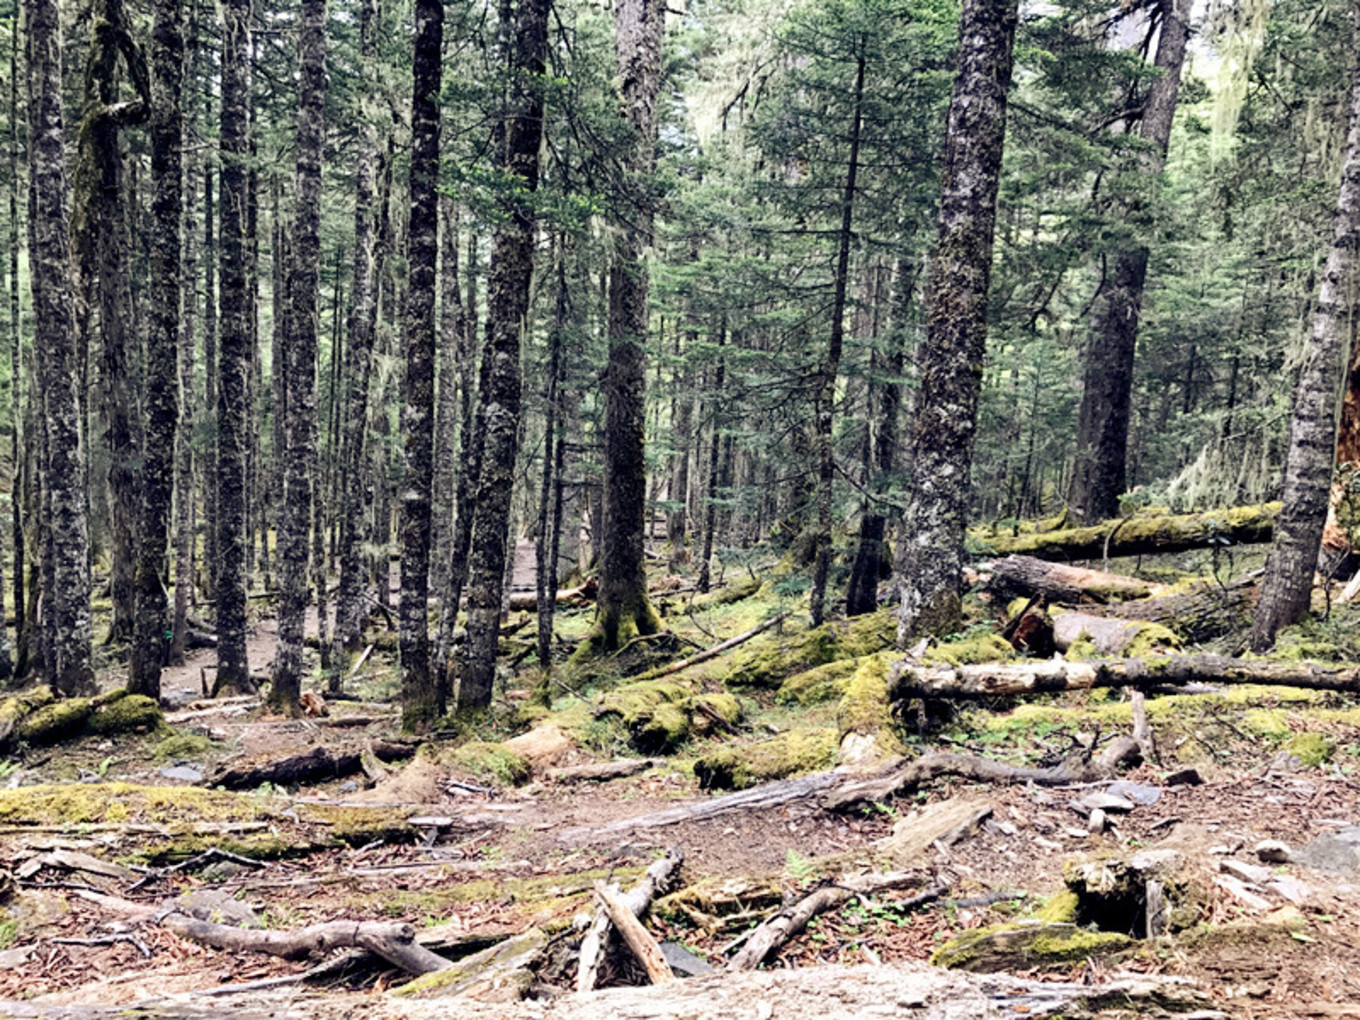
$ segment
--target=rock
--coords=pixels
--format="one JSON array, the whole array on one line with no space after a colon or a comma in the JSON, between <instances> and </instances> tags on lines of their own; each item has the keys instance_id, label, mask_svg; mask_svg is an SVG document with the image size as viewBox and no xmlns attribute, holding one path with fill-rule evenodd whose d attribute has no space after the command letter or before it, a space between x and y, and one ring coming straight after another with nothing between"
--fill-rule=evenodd
<instances>
[{"instance_id":1,"label":"rock","mask_svg":"<svg viewBox=\"0 0 1360 1020\"><path fill-rule=\"evenodd\" d=\"M1276 876L1270 882L1266 883L1266 888L1296 906L1304 904L1312 895L1312 888L1300 880L1287 876Z\"/></svg>"},{"instance_id":2,"label":"rock","mask_svg":"<svg viewBox=\"0 0 1360 1020\"><path fill-rule=\"evenodd\" d=\"M174 765L159 770L159 775L167 779L193 784L200 784L204 778L204 774L202 770L196 767L187 765Z\"/></svg>"},{"instance_id":3,"label":"rock","mask_svg":"<svg viewBox=\"0 0 1360 1020\"><path fill-rule=\"evenodd\" d=\"M263 922L250 905L221 890L207 889L197 889L164 903L163 909L171 908L177 912L183 913L200 920L249 928L263 927Z\"/></svg>"},{"instance_id":4,"label":"rock","mask_svg":"<svg viewBox=\"0 0 1360 1020\"><path fill-rule=\"evenodd\" d=\"M30 945L0 951L0 970L8 970L22 965L30 954L37 947Z\"/></svg>"},{"instance_id":5,"label":"rock","mask_svg":"<svg viewBox=\"0 0 1360 1020\"><path fill-rule=\"evenodd\" d=\"M1105 811L1100 808L1096 808L1091 811L1088 821L1088 831L1092 834L1099 834L1104 832L1107 824L1107 817Z\"/></svg>"},{"instance_id":6,"label":"rock","mask_svg":"<svg viewBox=\"0 0 1360 1020\"><path fill-rule=\"evenodd\" d=\"M1119 780L1109 785L1106 789L1106 793L1125 798L1139 805L1151 805L1157 803L1162 795L1162 791L1159 787L1131 782L1126 780Z\"/></svg>"},{"instance_id":7,"label":"rock","mask_svg":"<svg viewBox=\"0 0 1360 1020\"><path fill-rule=\"evenodd\" d=\"M1133 810L1137 806L1134 801L1118 795L1102 791L1094 791L1083 796L1077 803L1087 811L1092 811L1099 809L1107 813L1114 812L1126 813Z\"/></svg>"},{"instance_id":8,"label":"rock","mask_svg":"<svg viewBox=\"0 0 1360 1020\"><path fill-rule=\"evenodd\" d=\"M1239 902L1250 909L1259 912L1264 912L1272 909L1269 901L1253 892L1240 880L1228 875L1220 875L1215 878L1215 884L1228 892Z\"/></svg>"},{"instance_id":9,"label":"rock","mask_svg":"<svg viewBox=\"0 0 1360 1020\"><path fill-rule=\"evenodd\" d=\"M1278 840L1268 839L1260 842L1255 846L1254 851L1259 860L1269 863L1286 863L1290 861L1292 852L1287 844Z\"/></svg>"},{"instance_id":10,"label":"rock","mask_svg":"<svg viewBox=\"0 0 1360 1020\"><path fill-rule=\"evenodd\" d=\"M663 957L674 972L681 976L696 976L715 972L712 965L696 956L677 943L668 941L660 943Z\"/></svg>"},{"instance_id":11,"label":"rock","mask_svg":"<svg viewBox=\"0 0 1360 1020\"><path fill-rule=\"evenodd\" d=\"M1164 780L1166 786L1170 787L1181 785L1199 785L1203 783L1203 779L1197 769L1190 767L1171 772Z\"/></svg>"},{"instance_id":12,"label":"rock","mask_svg":"<svg viewBox=\"0 0 1360 1020\"><path fill-rule=\"evenodd\" d=\"M1231 859L1220 861L1220 870L1245 881L1259 885L1265 885L1275 878L1275 874L1271 869L1258 865L1254 865Z\"/></svg>"},{"instance_id":13,"label":"rock","mask_svg":"<svg viewBox=\"0 0 1360 1020\"><path fill-rule=\"evenodd\" d=\"M1169 874L1179 869L1183 861L1181 853L1173 849L1153 849L1139 851L1129 858L1128 864L1129 868L1144 877Z\"/></svg>"},{"instance_id":14,"label":"rock","mask_svg":"<svg viewBox=\"0 0 1360 1020\"><path fill-rule=\"evenodd\" d=\"M1360 852L1355 843L1343 836L1344 831L1335 835L1326 834L1317 838L1292 857L1295 862L1318 871L1341 873L1360 871Z\"/></svg>"}]
</instances>

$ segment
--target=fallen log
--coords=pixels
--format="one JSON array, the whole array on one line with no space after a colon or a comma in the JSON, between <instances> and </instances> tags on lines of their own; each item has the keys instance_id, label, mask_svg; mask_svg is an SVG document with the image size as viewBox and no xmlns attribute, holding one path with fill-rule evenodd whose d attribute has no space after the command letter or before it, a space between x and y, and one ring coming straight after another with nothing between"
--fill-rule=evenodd
<instances>
[{"instance_id":1,"label":"fallen log","mask_svg":"<svg viewBox=\"0 0 1360 1020\"><path fill-rule=\"evenodd\" d=\"M1141 619L1123 619L1106 617L1075 611L1054 613L1052 620L1053 645L1059 650L1066 652L1080 643L1100 657L1136 657L1142 654L1179 648L1180 640L1167 627Z\"/></svg>"},{"instance_id":2,"label":"fallen log","mask_svg":"<svg viewBox=\"0 0 1360 1020\"><path fill-rule=\"evenodd\" d=\"M659 763L659 759L647 758L623 759L612 761L551 769L546 776L551 780L560 783L593 782L603 782L634 775L652 768Z\"/></svg>"},{"instance_id":3,"label":"fallen log","mask_svg":"<svg viewBox=\"0 0 1360 1020\"><path fill-rule=\"evenodd\" d=\"M1124 603L1102 609L1101 615L1124 619L1134 619L1165 625L1188 643L1202 643L1243 629L1249 625L1251 613L1259 596L1259 570L1226 584L1205 581L1184 592Z\"/></svg>"},{"instance_id":4,"label":"fallen log","mask_svg":"<svg viewBox=\"0 0 1360 1020\"><path fill-rule=\"evenodd\" d=\"M320 745L304 753L253 763L223 764L207 778L207 786L234 789L252 788L267 783L278 786L314 783L356 774L364 770L364 749L332 751ZM412 743L379 740L371 742L372 752L378 760L388 763L411 758L418 747Z\"/></svg>"},{"instance_id":5,"label":"fallen log","mask_svg":"<svg viewBox=\"0 0 1360 1020\"><path fill-rule=\"evenodd\" d=\"M646 929L628 905L603 882L596 882L594 893L610 920L644 968L652 985L662 985L675 981L676 977L666 960L657 941Z\"/></svg>"},{"instance_id":6,"label":"fallen log","mask_svg":"<svg viewBox=\"0 0 1360 1020\"><path fill-rule=\"evenodd\" d=\"M635 678L637 682L661 678L681 671L689 667L712 659L770 629L787 619L790 613L785 611L740 634L696 654L650 671Z\"/></svg>"},{"instance_id":7,"label":"fallen log","mask_svg":"<svg viewBox=\"0 0 1360 1020\"><path fill-rule=\"evenodd\" d=\"M1360 667L1309 663L1273 662L1214 655L1173 655L1073 662L1057 659L1040 662L992 663L954 667L925 667L909 661L896 662L889 673L889 697L894 701L912 698L981 698L1115 687L1147 688L1205 682L1224 684L1253 684L1354 693L1360 693Z\"/></svg>"},{"instance_id":8,"label":"fallen log","mask_svg":"<svg viewBox=\"0 0 1360 1020\"><path fill-rule=\"evenodd\" d=\"M1270 542L1281 507L1280 502L1187 514L1139 517L1103 522L1092 526L1051 531L1010 534L974 531L970 537L998 555L1025 554L1043 559L1064 562L1099 559L1105 556L1122 557L1156 553L1168 553L1223 544L1239 545Z\"/></svg>"},{"instance_id":9,"label":"fallen log","mask_svg":"<svg viewBox=\"0 0 1360 1020\"><path fill-rule=\"evenodd\" d=\"M107 736L142 729L155 729L163 725L164 719L160 706L154 699L119 689L94 697L56 698L50 687L39 687L0 701L0 752L6 752L19 742L35 745L48 745L83 736Z\"/></svg>"},{"instance_id":10,"label":"fallen log","mask_svg":"<svg viewBox=\"0 0 1360 1020\"><path fill-rule=\"evenodd\" d=\"M1138 578L1052 562L1032 556L1012 555L979 567L980 572L991 574L985 588L997 598L1007 600L1018 597L1042 596L1051 602L1070 603L1092 602L1100 604L1145 598L1163 593L1167 586Z\"/></svg>"},{"instance_id":11,"label":"fallen log","mask_svg":"<svg viewBox=\"0 0 1360 1020\"><path fill-rule=\"evenodd\" d=\"M836 884L823 886L789 906L782 909L758 927L728 964L728 971L754 970L779 948L802 932L810 921L820 914L837 908L853 899L917 885L922 881L919 873L908 872L840 878ZM908 909L938 900L948 891L948 885L936 884L905 901L894 904L900 909Z\"/></svg>"},{"instance_id":12,"label":"fallen log","mask_svg":"<svg viewBox=\"0 0 1360 1020\"><path fill-rule=\"evenodd\" d=\"M626 894L617 898L619 905L636 919L646 912L657 895L666 891L673 882L683 861L683 854L673 848L664 856L650 865L637 885ZM618 924L604 906L596 911L582 940L579 955L577 986L578 991L590 991L597 987L600 969L604 961L609 931Z\"/></svg>"}]
</instances>

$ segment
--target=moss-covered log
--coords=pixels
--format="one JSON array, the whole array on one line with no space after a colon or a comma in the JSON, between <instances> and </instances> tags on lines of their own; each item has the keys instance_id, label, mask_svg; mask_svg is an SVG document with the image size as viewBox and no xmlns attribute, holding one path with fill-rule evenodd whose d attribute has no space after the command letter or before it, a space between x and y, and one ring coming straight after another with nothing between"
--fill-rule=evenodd
<instances>
[{"instance_id":1,"label":"moss-covered log","mask_svg":"<svg viewBox=\"0 0 1360 1020\"><path fill-rule=\"evenodd\" d=\"M356 774L363 771L363 748L333 751L322 745L303 753L253 762L239 762L221 767L208 778L208 785L232 790L258 787L266 783L281 786L320 782ZM416 745L392 741L374 741L372 745L373 754L381 761L389 763L410 758L416 752Z\"/></svg>"},{"instance_id":2,"label":"moss-covered log","mask_svg":"<svg viewBox=\"0 0 1360 1020\"><path fill-rule=\"evenodd\" d=\"M1057 659L1041 662L1000 663L953 667L924 667L905 661L895 664L890 680L890 692L894 702L910 698L977 698L1044 693L1110 687L1144 688L1202 682L1226 684L1254 684L1360 693L1360 667L1304 663L1273 662L1212 655L1165 655L1140 658L1069 662Z\"/></svg>"},{"instance_id":3,"label":"moss-covered log","mask_svg":"<svg viewBox=\"0 0 1360 1020\"><path fill-rule=\"evenodd\" d=\"M96 697L56 699L50 688L41 687L0 702L0 752L5 752L19 742L37 745L47 745L83 736L120 734L138 730L158 730L165 724L161 709L154 699L120 690Z\"/></svg>"},{"instance_id":4,"label":"moss-covered log","mask_svg":"<svg viewBox=\"0 0 1360 1020\"><path fill-rule=\"evenodd\" d=\"M1226 584L1210 581L1201 582L1188 590L1142 600L1131 601L1102 609L1101 615L1124 619L1132 619L1165 625L1188 643L1201 643L1244 629L1250 622L1250 615L1259 595L1259 573Z\"/></svg>"},{"instance_id":5,"label":"moss-covered log","mask_svg":"<svg viewBox=\"0 0 1360 1020\"><path fill-rule=\"evenodd\" d=\"M1042 596L1052 602L1071 603L1106 603L1145 598L1163 593L1166 586L1139 578L1052 562L1035 556L1011 555L994 562L983 570L991 574L986 588L996 596L1005 600L1017 597Z\"/></svg>"},{"instance_id":6,"label":"moss-covered log","mask_svg":"<svg viewBox=\"0 0 1360 1020\"><path fill-rule=\"evenodd\" d=\"M1020 531L1010 534L975 529L970 535L971 541L993 554L1025 554L1042 559L1064 562L1099 559L1106 555L1117 557L1176 552L1226 543L1235 545L1270 542L1281 506L1278 502L1180 515L1163 514L1108 521L1091 526L1046 532Z\"/></svg>"},{"instance_id":7,"label":"moss-covered log","mask_svg":"<svg viewBox=\"0 0 1360 1020\"><path fill-rule=\"evenodd\" d=\"M1053 617L1053 639L1055 647L1067 653L1070 659L1105 657L1133 658L1156 652L1162 652L1179 649L1181 641L1176 634L1161 624L1135 619L1115 619L1079 612L1061 612Z\"/></svg>"},{"instance_id":8,"label":"moss-covered log","mask_svg":"<svg viewBox=\"0 0 1360 1020\"><path fill-rule=\"evenodd\" d=\"M780 734L772 739L749 745L726 744L698 758L694 764L694 773L703 789L745 789L762 783L828 768L834 763L838 741L837 733L833 728L811 729L796 729Z\"/></svg>"}]
</instances>

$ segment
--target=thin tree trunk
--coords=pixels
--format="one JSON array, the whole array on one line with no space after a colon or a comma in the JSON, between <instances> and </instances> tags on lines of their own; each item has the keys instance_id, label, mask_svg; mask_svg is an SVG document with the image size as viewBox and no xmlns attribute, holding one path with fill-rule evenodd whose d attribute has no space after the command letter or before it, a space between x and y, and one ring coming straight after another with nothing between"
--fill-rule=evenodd
<instances>
[{"instance_id":1,"label":"thin tree trunk","mask_svg":"<svg viewBox=\"0 0 1360 1020\"><path fill-rule=\"evenodd\" d=\"M1320 284L1314 311L1311 340L1294 391L1284 475L1283 506L1252 627L1251 646L1256 653L1270 650L1280 629L1300 620L1308 611L1329 498L1336 447L1336 382L1353 323L1351 302L1358 270L1357 253L1360 249L1360 62L1357 58L1353 71L1346 154L1343 164L1331 246ZM1360 53L1360 2L1353 7L1355 53Z\"/></svg>"},{"instance_id":2,"label":"thin tree trunk","mask_svg":"<svg viewBox=\"0 0 1360 1020\"><path fill-rule=\"evenodd\" d=\"M720 455L722 442L723 408L723 393L725 385L725 356L723 351L726 341L726 323L719 327L717 342L718 351L709 398L710 437L703 506L703 530L698 573L696 583L700 592L707 593L711 586L711 567L717 521L717 505L720 477Z\"/></svg>"},{"instance_id":3,"label":"thin tree trunk","mask_svg":"<svg viewBox=\"0 0 1360 1020\"><path fill-rule=\"evenodd\" d=\"M556 240L557 290L553 324L549 337L549 357L544 397L544 443L543 468L540 491L536 549L536 570L537 650L539 665L546 675L552 668L551 654L557 587L555 522L558 512L554 492L560 493L559 473L562 465L562 448L565 444L561 403L561 383L564 337L570 314L570 298L567 288L566 259L566 233L559 233Z\"/></svg>"},{"instance_id":4,"label":"thin tree trunk","mask_svg":"<svg viewBox=\"0 0 1360 1020\"><path fill-rule=\"evenodd\" d=\"M61 89L61 34L58 0L26 0L28 47L29 183L30 187L29 252L43 429L41 534L45 537L43 611L43 655L47 677L58 693L68 696L95 693L91 656L90 580L81 425L82 406L78 375L65 198L67 193Z\"/></svg>"},{"instance_id":5,"label":"thin tree trunk","mask_svg":"<svg viewBox=\"0 0 1360 1020\"><path fill-rule=\"evenodd\" d=\"M986 312L997 195L1004 141L1007 93L1010 84L1018 0L964 0L960 21L958 67L948 117L937 244L928 287L926 336L918 357L922 383L913 434L913 479L905 518L915 530L904 540L899 572L902 594L898 631L899 643L919 632L946 633L956 629L959 618L966 502L986 341Z\"/></svg>"},{"instance_id":6,"label":"thin tree trunk","mask_svg":"<svg viewBox=\"0 0 1360 1020\"><path fill-rule=\"evenodd\" d=\"M817 400L817 418L819 473L817 543L809 605L812 626L820 626L825 618L825 599L832 547L833 502L835 469L833 432L836 384L842 352L854 205L859 166L866 59L864 54L865 40L861 40L853 92L849 158L843 194L828 349L822 372Z\"/></svg>"},{"instance_id":7,"label":"thin tree trunk","mask_svg":"<svg viewBox=\"0 0 1360 1020\"><path fill-rule=\"evenodd\" d=\"M284 469L284 495L279 527L280 593L277 655L269 703L273 710L294 715L300 711L306 612L309 600L309 544L312 521L313 481L317 468L316 367L318 344L318 300L320 265L321 175L326 89L326 0L302 0L299 24L299 96L295 142L296 160L288 288L289 310L285 353L285 446L281 456Z\"/></svg>"},{"instance_id":8,"label":"thin tree trunk","mask_svg":"<svg viewBox=\"0 0 1360 1020\"><path fill-rule=\"evenodd\" d=\"M249 194L247 163L251 154L249 119L251 68L249 0L224 0L222 5L221 108L220 146L222 187L221 216L221 333L218 360L216 489L218 670L213 693L255 693L247 662L246 570L247 460L249 408L249 380L252 357L251 305L247 291L249 262L247 230Z\"/></svg>"},{"instance_id":9,"label":"thin tree trunk","mask_svg":"<svg viewBox=\"0 0 1360 1020\"><path fill-rule=\"evenodd\" d=\"M24 676L28 666L24 580L26 555L25 542L25 501L30 480L24 468L26 457L23 381L23 362L20 315L18 191L20 187L18 125L18 23L11 29L8 159L10 176L8 191L9 217L9 314L12 430L11 453L12 468L11 515L13 594L15 621L15 657L8 675ZM8 640L0 640L4 656L8 658Z\"/></svg>"},{"instance_id":10,"label":"thin tree trunk","mask_svg":"<svg viewBox=\"0 0 1360 1020\"><path fill-rule=\"evenodd\" d=\"M167 550L174 485L175 445L180 412L181 275L183 115L180 98L184 82L184 46L180 0L157 0L154 7L151 58L152 226L149 239L151 300L147 325L146 416L136 579L136 632L132 650L128 689L159 699L161 671L167 656Z\"/></svg>"},{"instance_id":11,"label":"thin tree trunk","mask_svg":"<svg viewBox=\"0 0 1360 1020\"><path fill-rule=\"evenodd\" d=\"M195 463L193 444L196 416L195 380L198 252L194 227L197 166L197 160L191 149L186 154L184 197L184 250L181 282L183 326L179 351L181 415L177 439L175 475L175 599L169 662L181 665L185 658L188 610L194 599L195 491ZM196 15L190 24L190 38L193 52L188 75L188 95L192 97L197 83L198 47Z\"/></svg>"},{"instance_id":12,"label":"thin tree trunk","mask_svg":"<svg viewBox=\"0 0 1360 1020\"><path fill-rule=\"evenodd\" d=\"M500 621L521 406L521 342L526 329L534 258L534 211L530 203L513 197L496 231L488 287L487 337L479 390L479 427L483 447L470 535L467 636L459 660L458 711L479 710L490 704ZM527 195L536 191L539 177L539 151L542 139L544 99L539 84L547 56L548 0L520 0L516 7L506 59L516 88L503 129L503 168Z\"/></svg>"},{"instance_id":13,"label":"thin tree trunk","mask_svg":"<svg viewBox=\"0 0 1360 1020\"><path fill-rule=\"evenodd\" d=\"M209 158L205 163L203 176L204 194L203 232L204 298L204 408L215 426L218 401L218 308L217 279L218 257L214 238L216 219L213 186L216 169ZM217 512L217 445L215 439L206 444L203 459L204 465L202 486L205 518L203 588L209 598L215 600L218 587L217 533L219 516ZM211 121L211 99L206 112L207 120Z\"/></svg>"},{"instance_id":14,"label":"thin tree trunk","mask_svg":"<svg viewBox=\"0 0 1360 1020\"><path fill-rule=\"evenodd\" d=\"M613 651L637 635L657 632L661 623L647 597L644 565L646 486L644 438L646 379L645 348L649 324L648 275L644 249L651 241L654 210L641 182L655 163L656 105L662 73L661 54L666 12L665 0L621 0L615 5L616 55L623 114L633 133L623 157L633 204L618 241L610 270L608 323L609 353L605 376L604 483L602 552L597 624L592 643L600 650Z\"/></svg>"},{"instance_id":15,"label":"thin tree trunk","mask_svg":"<svg viewBox=\"0 0 1360 1020\"><path fill-rule=\"evenodd\" d=\"M446 675L448 647L443 627L451 596L452 558L455 500L458 473L458 439L461 410L459 376L464 350L463 311L460 293L458 254L458 209L453 199L446 196L440 199L441 230L440 239L440 329L438 406L435 436L435 481L432 495L431 560L430 585L440 607L440 626L433 667L435 675L442 684Z\"/></svg>"},{"instance_id":16,"label":"thin tree trunk","mask_svg":"<svg viewBox=\"0 0 1360 1020\"><path fill-rule=\"evenodd\" d=\"M349 323L349 370L347 374L346 418L342 448L343 474L347 482L340 490L340 571L337 597L333 688L338 685L344 653L357 651L364 618L363 594L367 578L363 549L366 536L364 466L374 329L374 202L376 149L373 129L361 113L354 118L358 138L355 171L355 236L352 301ZM360 5L360 68L369 69L376 54L377 0L364 0Z\"/></svg>"},{"instance_id":17,"label":"thin tree trunk","mask_svg":"<svg viewBox=\"0 0 1360 1020\"><path fill-rule=\"evenodd\" d=\"M1136 339L1150 253L1145 242L1113 253L1094 306L1092 329L1085 359L1075 462L1069 501L1070 511L1077 521L1093 522L1119 516L1118 497L1124 492ZM1147 144L1141 171L1153 182L1164 167L1188 36L1191 0L1160 0L1161 30L1154 65L1159 74L1150 87L1139 134ZM1126 218L1145 216L1144 203L1139 202Z\"/></svg>"},{"instance_id":18,"label":"thin tree trunk","mask_svg":"<svg viewBox=\"0 0 1360 1020\"><path fill-rule=\"evenodd\" d=\"M444 687L430 669L428 610L435 391L438 195L443 9L442 0L416 0L413 45L413 134L409 184L411 206L408 239L409 276L402 431L404 466L400 503L402 552L400 617L403 729L426 732L444 712Z\"/></svg>"}]
</instances>

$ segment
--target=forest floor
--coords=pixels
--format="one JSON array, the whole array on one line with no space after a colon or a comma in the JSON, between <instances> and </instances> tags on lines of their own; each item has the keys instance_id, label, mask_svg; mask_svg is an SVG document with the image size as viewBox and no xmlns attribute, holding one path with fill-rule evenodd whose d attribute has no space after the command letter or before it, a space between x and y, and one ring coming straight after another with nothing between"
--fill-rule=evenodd
<instances>
[{"instance_id":1,"label":"forest floor","mask_svg":"<svg viewBox=\"0 0 1360 1020\"><path fill-rule=\"evenodd\" d=\"M835 812L813 797L656 825L658 811L715 802L695 776L733 752L766 782L833 767L864 663L891 655L888 615L813 633L799 617L800 598L736 570L724 595L697 597L671 574L654 585L673 644L640 662L563 666L551 705L529 710L536 669L504 676L492 716L476 736L442 732L406 764L293 785L269 784L235 793L213 788L228 770L325 748L340 753L399 739L391 657L377 652L324 717L270 718L255 703L197 701L214 652L201 649L164 678L182 708L167 713L168 730L117 738L89 737L0 759L0 814L0 908L0 1016L104 1016L139 1006L138 1016L421 1017L448 1014L448 988L405 988L410 976L362 952L345 968L289 982L319 962L212 948L157 923L171 900L211 920L283 933L326 921L400 921L415 926L418 941L453 959L541 931L532 964L456 990L462 1017L805 1017L833 1009L843 1016L1135 1016L1360 1017L1360 712L1339 694L1251 686L1148 698L1159 759L1119 776L1135 807L1110 811L1111 826L1095 833L1079 801L1109 783L1044 787L939 779L887 803ZM1053 915L1075 867L1109 864L1148 850L1172 852L1179 918L1172 933L1058 954L1023 956L991 976L925 966L958 936ZM1017 764L1050 764L1128 729L1129 702L1112 692L991 701L877 738L900 753L965 752ZM661 988L575 993L575 915L592 913L597 880L632 887L648 864L671 848L684 854L679 894L657 905L646 926L693 969L718 971ZM877 892L820 915L749 975L722 972L756 922L821 885L884 870L883 848L928 833L891 867L917 874L916 888ZM673 676L631 684L622 676L726 639L787 610L794 615L738 648ZM640 772L606 781L572 781L571 767L649 754ZM270 608L255 602L251 667L265 673L273 651ZM1176 977L1189 983L1087 1001L1082 995L1124 981ZM610 955L602 984L624 986L647 982L627 953ZM559 617L558 638L568 645L586 634L592 615L578 608ZM721 723L698 700L731 692L740 713ZM962 804L974 824L933 836L934 820ZM1315 650L1356 623L1343 612L1311 638ZM938 882L949 890L929 903L904 905L910 895ZM1264 865L1254 851L1264 839L1287 846ZM1140 935L1130 913L1100 927ZM666 747L637 743L669 725ZM214 846L230 854L195 858Z\"/></svg>"}]
</instances>

